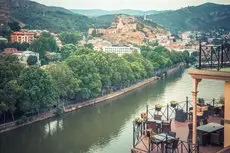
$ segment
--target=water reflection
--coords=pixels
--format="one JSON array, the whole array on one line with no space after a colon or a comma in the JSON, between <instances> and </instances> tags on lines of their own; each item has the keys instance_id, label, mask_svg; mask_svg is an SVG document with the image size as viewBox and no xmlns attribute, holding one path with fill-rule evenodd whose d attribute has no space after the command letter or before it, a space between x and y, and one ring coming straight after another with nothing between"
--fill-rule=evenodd
<instances>
[{"instance_id":1,"label":"water reflection","mask_svg":"<svg viewBox=\"0 0 230 153\"><path fill-rule=\"evenodd\" d=\"M56 120L46 123L44 127L45 129L46 134L49 135L53 135L57 130L61 130L59 131L63 130L63 120L62 119L60 120Z\"/></svg>"}]
</instances>

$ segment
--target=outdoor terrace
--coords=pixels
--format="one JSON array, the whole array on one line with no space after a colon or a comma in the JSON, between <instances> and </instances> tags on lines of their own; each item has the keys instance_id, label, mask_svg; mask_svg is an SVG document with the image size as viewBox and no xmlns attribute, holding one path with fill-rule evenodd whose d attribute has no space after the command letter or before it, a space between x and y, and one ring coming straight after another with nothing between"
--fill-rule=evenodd
<instances>
[{"instance_id":1,"label":"outdoor terrace","mask_svg":"<svg viewBox=\"0 0 230 153\"><path fill-rule=\"evenodd\" d=\"M155 120L158 125L161 124L161 131L157 130L157 131L154 135L154 139L163 133L167 133L170 131L176 134L175 138L179 138L178 144L176 148L178 153L188 153L192 152L199 153L215 153L223 149L223 145L214 145L208 144L202 145L203 140L197 140L201 142L194 146L191 142L191 129L189 129L189 124L192 124L191 113L191 101L186 100L186 101L178 103L178 104L174 109L168 104L157 111L155 108L149 109L147 105L146 111L148 115L148 122L154 121ZM152 142L152 137L148 133L149 130L148 123L145 122L140 125L136 125L136 122L134 122L133 132L133 147L130 152L137 153L145 153L143 152L152 153L157 153L168 152L169 150L166 151L165 149L168 139L169 141L170 135L158 140L161 140L158 146ZM205 124L212 123L216 123L221 126L223 112L219 111L212 112L209 108L209 113L207 118L207 123L203 123L205 118L198 119L201 126ZM211 100L207 100L206 104L212 108L218 108L223 107L219 104L215 103L215 99ZM182 109L186 115L184 118L178 118L177 109ZM168 129L163 127L164 122L170 123L170 127ZM154 119L157 116L161 116L161 121ZM149 141L149 137L151 137L151 141ZM170 121L172 122L167 122Z\"/></svg>"}]
</instances>

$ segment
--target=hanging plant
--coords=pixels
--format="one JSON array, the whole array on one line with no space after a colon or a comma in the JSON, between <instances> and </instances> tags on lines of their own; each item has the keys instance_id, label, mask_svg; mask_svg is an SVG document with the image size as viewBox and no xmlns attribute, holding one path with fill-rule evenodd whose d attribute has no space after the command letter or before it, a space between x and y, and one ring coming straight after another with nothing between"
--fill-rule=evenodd
<instances>
[{"instance_id":1,"label":"hanging plant","mask_svg":"<svg viewBox=\"0 0 230 153\"><path fill-rule=\"evenodd\" d=\"M162 104L156 104L155 107L156 112L157 111L161 111L161 110L163 106Z\"/></svg>"},{"instance_id":2,"label":"hanging plant","mask_svg":"<svg viewBox=\"0 0 230 153\"><path fill-rule=\"evenodd\" d=\"M139 117L136 117L135 120L135 122L139 127L143 121L144 120Z\"/></svg>"},{"instance_id":3,"label":"hanging plant","mask_svg":"<svg viewBox=\"0 0 230 153\"><path fill-rule=\"evenodd\" d=\"M179 104L175 101L170 101L170 105L171 107L176 108L176 106Z\"/></svg>"}]
</instances>

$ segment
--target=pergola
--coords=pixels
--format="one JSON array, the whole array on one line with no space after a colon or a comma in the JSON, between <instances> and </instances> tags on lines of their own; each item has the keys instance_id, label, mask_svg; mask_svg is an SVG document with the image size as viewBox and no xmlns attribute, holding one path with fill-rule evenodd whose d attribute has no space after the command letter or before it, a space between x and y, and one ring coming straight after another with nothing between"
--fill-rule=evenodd
<instances>
[{"instance_id":1,"label":"pergola","mask_svg":"<svg viewBox=\"0 0 230 153\"><path fill-rule=\"evenodd\" d=\"M224 87L224 96L225 100L224 107L225 105L224 122L224 147L230 146L230 72L215 71L211 70L205 70L191 69L190 68L189 73L192 77L193 88L192 92L193 102L193 135L192 140L193 144L197 144L196 139L197 135L196 131L197 123L197 116L196 118L197 112L197 102L198 86L200 81L204 79L219 80L220 80L225 82Z\"/></svg>"}]
</instances>

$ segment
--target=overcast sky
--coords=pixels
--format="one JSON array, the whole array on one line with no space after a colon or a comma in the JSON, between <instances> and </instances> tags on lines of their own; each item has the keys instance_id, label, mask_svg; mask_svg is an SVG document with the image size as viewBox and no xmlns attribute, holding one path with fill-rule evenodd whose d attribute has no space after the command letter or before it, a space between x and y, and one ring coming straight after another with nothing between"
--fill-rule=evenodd
<instances>
[{"instance_id":1,"label":"overcast sky","mask_svg":"<svg viewBox=\"0 0 230 153\"><path fill-rule=\"evenodd\" d=\"M223 4L230 4L230 0L32 0L46 5L53 6L57 6L64 7L70 9L103 9L108 10L129 9L150 10L161 10L178 9L183 7L190 6L199 5L208 2Z\"/></svg>"}]
</instances>

